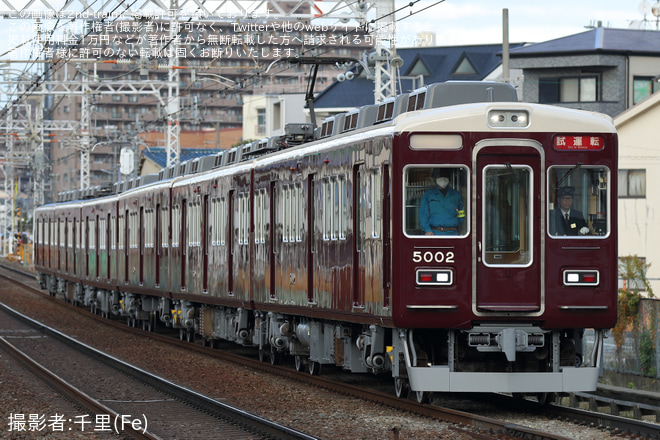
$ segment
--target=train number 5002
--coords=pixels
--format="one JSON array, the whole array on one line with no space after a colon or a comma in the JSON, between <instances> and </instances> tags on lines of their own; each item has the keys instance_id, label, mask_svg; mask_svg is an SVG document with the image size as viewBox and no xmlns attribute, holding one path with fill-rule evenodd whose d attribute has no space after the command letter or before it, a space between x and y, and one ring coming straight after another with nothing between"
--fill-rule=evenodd
<instances>
[{"instance_id":1,"label":"train number 5002","mask_svg":"<svg viewBox=\"0 0 660 440\"><path fill-rule=\"evenodd\" d=\"M452 251L445 252L441 251L413 251L413 257L412 259L414 263L433 263L431 262L440 263L454 263L454 252Z\"/></svg>"}]
</instances>

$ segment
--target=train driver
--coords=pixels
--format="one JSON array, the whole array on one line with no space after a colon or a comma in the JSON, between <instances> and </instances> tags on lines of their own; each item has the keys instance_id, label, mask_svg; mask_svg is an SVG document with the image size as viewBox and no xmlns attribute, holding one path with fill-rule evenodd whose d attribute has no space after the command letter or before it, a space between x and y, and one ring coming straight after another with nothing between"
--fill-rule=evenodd
<instances>
[{"instance_id":1,"label":"train driver","mask_svg":"<svg viewBox=\"0 0 660 440\"><path fill-rule=\"evenodd\" d=\"M432 178L436 186L425 191L422 197L420 207L420 223L425 235L458 235L460 225L465 221L465 211L462 198L459 192L450 187L451 170L446 168L433 169Z\"/></svg>"},{"instance_id":2,"label":"train driver","mask_svg":"<svg viewBox=\"0 0 660 440\"><path fill-rule=\"evenodd\" d=\"M558 188L557 195L558 204L553 213L553 221L555 225L557 235L573 236L582 235L586 235L590 233L587 223L582 212L572 208L575 188L568 186Z\"/></svg>"}]
</instances>

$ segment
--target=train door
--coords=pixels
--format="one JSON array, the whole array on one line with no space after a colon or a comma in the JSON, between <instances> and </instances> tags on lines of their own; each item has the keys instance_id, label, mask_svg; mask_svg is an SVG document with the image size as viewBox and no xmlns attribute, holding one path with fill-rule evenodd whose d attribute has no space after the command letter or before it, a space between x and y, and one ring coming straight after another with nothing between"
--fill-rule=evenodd
<instances>
[{"instance_id":1,"label":"train door","mask_svg":"<svg viewBox=\"0 0 660 440\"><path fill-rule=\"evenodd\" d=\"M65 224L64 225L64 245L65 253L64 257L65 261L65 268L64 270L68 275L69 271L69 247L70 249L69 242L69 229L70 221L68 217L67 216L64 220Z\"/></svg>"},{"instance_id":2,"label":"train door","mask_svg":"<svg viewBox=\"0 0 660 440\"><path fill-rule=\"evenodd\" d=\"M89 278L90 256L90 232L89 217L85 217L84 240L85 246L84 244L85 256L85 277Z\"/></svg>"},{"instance_id":3,"label":"train door","mask_svg":"<svg viewBox=\"0 0 660 440\"><path fill-rule=\"evenodd\" d=\"M125 215L123 219L123 226L121 226L123 236L124 262L124 283L127 284L129 283L129 230L130 226L129 215L129 210L125 210ZM122 219L120 219L120 226L122 223Z\"/></svg>"},{"instance_id":4,"label":"train door","mask_svg":"<svg viewBox=\"0 0 660 440\"><path fill-rule=\"evenodd\" d=\"M94 222L94 228L93 232L94 238L94 258L95 274L95 278L98 280L100 276L100 258L99 260L100 254L100 232L99 228L100 224L100 216L96 215Z\"/></svg>"},{"instance_id":5,"label":"train door","mask_svg":"<svg viewBox=\"0 0 660 440\"><path fill-rule=\"evenodd\" d=\"M144 220L144 208L145 207L141 206L139 211L138 228L139 266L139 284L142 285L144 284L144 253L145 243Z\"/></svg>"},{"instance_id":6,"label":"train door","mask_svg":"<svg viewBox=\"0 0 660 440\"><path fill-rule=\"evenodd\" d=\"M80 223L77 219L73 218L72 221L72 260L73 274L76 275L77 273L77 247L80 243L76 240L79 227L76 226Z\"/></svg>"},{"instance_id":7,"label":"train door","mask_svg":"<svg viewBox=\"0 0 660 440\"><path fill-rule=\"evenodd\" d=\"M543 265L541 259L543 243L542 225L543 219L542 201L543 197L542 151L531 145L508 141L489 142L476 150L475 186L477 193L474 223L477 256L474 260L476 279L473 298L474 314L483 315L505 313L539 314L543 312Z\"/></svg>"},{"instance_id":8,"label":"train door","mask_svg":"<svg viewBox=\"0 0 660 440\"><path fill-rule=\"evenodd\" d=\"M228 223L226 231L227 255L227 269L228 267L227 291L229 295L234 295L234 219L234 199L235 190L229 190L227 198L227 217Z\"/></svg>"},{"instance_id":9,"label":"train door","mask_svg":"<svg viewBox=\"0 0 660 440\"><path fill-rule=\"evenodd\" d=\"M57 232L56 230L57 236L56 242L57 244L57 270L61 272L61 267L62 255L61 238L62 240L61 233L62 228L61 226L62 220L58 218L57 223Z\"/></svg>"},{"instance_id":10,"label":"train door","mask_svg":"<svg viewBox=\"0 0 660 440\"><path fill-rule=\"evenodd\" d=\"M208 227L209 223L208 219L209 213L208 202L209 196L204 194L202 206L201 225L201 240L200 240L202 259L202 289L206 294L208 291L208 264L209 260L208 251Z\"/></svg>"},{"instance_id":11,"label":"train door","mask_svg":"<svg viewBox=\"0 0 660 440\"><path fill-rule=\"evenodd\" d=\"M180 229L179 233L180 247L180 276L181 284L180 288L183 292L186 290L187 270L188 240L187 209L188 209L187 200L183 199L181 203L180 216Z\"/></svg>"},{"instance_id":12,"label":"train door","mask_svg":"<svg viewBox=\"0 0 660 440\"><path fill-rule=\"evenodd\" d=\"M270 202L269 217L269 223L270 227L269 238L269 244L270 248L269 255L269 295L271 299L276 298L276 272L275 268L277 263L276 259L277 255L276 240L276 229L274 225L276 225L276 201L275 197L276 191L276 182L270 182L269 195Z\"/></svg>"},{"instance_id":13,"label":"train door","mask_svg":"<svg viewBox=\"0 0 660 440\"><path fill-rule=\"evenodd\" d=\"M316 199L314 180L314 174L309 174L307 181L307 255L307 299L308 303L314 303L314 277L315 265L314 256L316 252L316 243L314 235L315 229L314 219L316 215L315 199Z\"/></svg>"},{"instance_id":14,"label":"train door","mask_svg":"<svg viewBox=\"0 0 660 440\"><path fill-rule=\"evenodd\" d=\"M106 278L109 282L112 278L112 269L111 262L114 257L114 251L115 247L112 241L114 237L112 233L113 229L112 217L111 213L107 213L105 234L106 262Z\"/></svg>"},{"instance_id":15,"label":"train door","mask_svg":"<svg viewBox=\"0 0 660 440\"><path fill-rule=\"evenodd\" d=\"M161 215L161 204L157 204L155 212L155 236L154 234L155 242L155 287L160 287L160 269L162 248Z\"/></svg>"},{"instance_id":16,"label":"train door","mask_svg":"<svg viewBox=\"0 0 660 440\"><path fill-rule=\"evenodd\" d=\"M365 184L365 177L364 164L356 164L353 170L353 210L352 214L353 222L353 241L352 245L353 251L353 308L364 308L365 259L365 223L366 219Z\"/></svg>"}]
</instances>

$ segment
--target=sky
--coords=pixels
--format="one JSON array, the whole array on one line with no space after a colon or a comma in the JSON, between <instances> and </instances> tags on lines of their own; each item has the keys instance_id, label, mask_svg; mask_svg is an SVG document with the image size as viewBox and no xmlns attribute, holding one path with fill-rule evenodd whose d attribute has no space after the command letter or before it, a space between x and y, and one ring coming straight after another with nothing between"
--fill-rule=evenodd
<instances>
[{"instance_id":1,"label":"sky","mask_svg":"<svg viewBox=\"0 0 660 440\"><path fill-rule=\"evenodd\" d=\"M414 45L416 34L421 31L433 31L436 35L436 45L445 46L502 43L502 17L504 8L508 8L509 26L509 41L513 43L545 41L586 31L588 26L594 26L600 21L604 27L629 28L632 23L650 29L657 29L656 17L650 11L652 5L660 5L660 0L554 0L550 1L525 0L396 0L397 15L396 47L409 47ZM25 59L27 46L22 47L23 52L15 51L8 53L9 49L34 36L34 21L4 19L0 18L0 63L7 58ZM640 5L643 1L647 3L646 23ZM317 4L326 11L331 2L326 0ZM28 0L7 0L12 4L24 3ZM47 0L51 3L59 3L64 0ZM6 7L0 5L0 13ZM406 5L414 3L412 7Z\"/></svg>"},{"instance_id":2,"label":"sky","mask_svg":"<svg viewBox=\"0 0 660 440\"><path fill-rule=\"evenodd\" d=\"M510 42L542 42L586 31L586 26L594 26L601 20L603 27L622 28L629 28L632 22L636 25L646 25L647 29L656 29L656 18L651 12L646 15L647 22L643 24L644 16L640 11L641 0L555 0L549 1L527 0L446 0L420 13L397 22L398 41L407 47L409 42L419 30L430 30L436 33L436 45L443 46L502 43L502 27L503 8L508 8ZM434 4L438 0L423 0L413 6L412 11ZM397 19L407 15L409 8L397 14ZM397 0L397 8L405 6L407 2ZM656 0L648 0L648 6L656 5Z\"/></svg>"}]
</instances>

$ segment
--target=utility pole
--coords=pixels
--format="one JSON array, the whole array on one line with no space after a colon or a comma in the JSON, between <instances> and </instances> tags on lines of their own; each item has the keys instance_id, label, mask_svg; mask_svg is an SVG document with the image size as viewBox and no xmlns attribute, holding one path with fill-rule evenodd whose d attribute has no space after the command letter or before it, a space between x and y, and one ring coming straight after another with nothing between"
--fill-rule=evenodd
<instances>
[{"instance_id":1,"label":"utility pole","mask_svg":"<svg viewBox=\"0 0 660 440\"><path fill-rule=\"evenodd\" d=\"M92 141L90 132L91 120L91 113L90 90L89 79L87 69L80 65L77 67L81 73L81 103L80 148L80 158L81 162L80 173L80 190L90 186L90 157Z\"/></svg>"},{"instance_id":2,"label":"utility pole","mask_svg":"<svg viewBox=\"0 0 660 440\"><path fill-rule=\"evenodd\" d=\"M374 97L377 104L385 99L396 95L396 71L403 64L403 60L396 56L395 39L395 33L394 0L376 0L375 7L377 20L374 24L375 28L373 32L376 39L375 53L373 59L375 66L375 78Z\"/></svg>"},{"instance_id":3,"label":"utility pole","mask_svg":"<svg viewBox=\"0 0 660 440\"><path fill-rule=\"evenodd\" d=\"M166 141L167 163L168 168L178 163L180 158L180 139L179 112L180 108L179 85L179 67L177 63L178 57L178 24L179 4L178 0L170 0L170 7L171 15L170 20L169 39L170 49L168 79L168 99L166 108L167 114L167 132Z\"/></svg>"}]
</instances>

